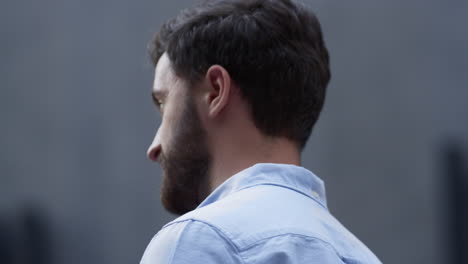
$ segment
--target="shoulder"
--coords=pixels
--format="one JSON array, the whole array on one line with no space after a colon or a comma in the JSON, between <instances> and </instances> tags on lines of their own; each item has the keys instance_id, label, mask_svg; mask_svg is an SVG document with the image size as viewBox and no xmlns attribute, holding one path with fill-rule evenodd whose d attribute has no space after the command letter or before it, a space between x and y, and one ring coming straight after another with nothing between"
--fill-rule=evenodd
<instances>
[{"instance_id":1,"label":"shoulder","mask_svg":"<svg viewBox=\"0 0 468 264\"><path fill-rule=\"evenodd\" d=\"M241 250L248 248L259 241L286 234L295 234L311 236L325 241L327 234L323 233L321 226L323 217L328 216L328 210L306 196L288 189L269 185L263 185L241 190L211 204L188 213L180 217L167 225L168 226L175 223L188 220L188 219L201 222L213 227L221 233L232 242L234 246ZM309 215L315 215L315 217L309 217Z\"/></svg>"},{"instance_id":2,"label":"shoulder","mask_svg":"<svg viewBox=\"0 0 468 264\"><path fill-rule=\"evenodd\" d=\"M306 236L291 234L284 234L259 240L245 248L239 249L223 231L208 223L196 220L191 219L172 222L165 226L152 240L146 250L140 264L166 263L176 264L195 263L212 264L217 263L240 264L254 263L285 264L302 263L305 261L315 261L318 263L343 263L340 257L330 245L322 240Z\"/></svg>"},{"instance_id":3,"label":"shoulder","mask_svg":"<svg viewBox=\"0 0 468 264\"><path fill-rule=\"evenodd\" d=\"M150 242L141 260L141 264L158 263L204 263L208 264L213 263L242 263L238 255L238 250L222 232L214 226L204 222L191 219L172 221L158 232Z\"/></svg>"},{"instance_id":4,"label":"shoulder","mask_svg":"<svg viewBox=\"0 0 468 264\"><path fill-rule=\"evenodd\" d=\"M284 188L272 186L259 186L239 191L204 207L192 211L176 219L163 227L150 244L145 254L142 264L155 263L302 263L306 260L321 263L346 263L348 259L353 263L380 263L376 261L369 261L359 262L358 259L365 259L366 251L353 236L332 217L326 208L303 194ZM163 255L165 261L149 261L156 259L161 259Z\"/></svg>"},{"instance_id":5,"label":"shoulder","mask_svg":"<svg viewBox=\"0 0 468 264\"><path fill-rule=\"evenodd\" d=\"M250 262L258 263L258 258L273 260L279 256L286 254L294 254L294 250L283 245L279 248L287 248L286 252L278 249L278 244L296 245L296 250L306 249L318 256L318 252L339 258L333 247L325 242L317 228L313 228L316 223L308 221L307 227L301 225L304 220L298 221L299 214L303 213L299 205L304 202L308 202L308 198L302 195L283 188L268 186L259 186L240 191L206 206L190 212L165 225L161 231L156 235L152 242L153 246L159 248L166 247L165 252L183 251L186 255L186 248L195 251L202 250L213 255L225 255L236 256L234 263L242 263L243 258ZM310 210L316 210L312 204L308 204ZM180 253L169 253L173 255L180 255ZM278 262L282 263L298 263L296 262ZM228 263L225 259L222 263ZM288 201L283 203L278 201Z\"/></svg>"}]
</instances>

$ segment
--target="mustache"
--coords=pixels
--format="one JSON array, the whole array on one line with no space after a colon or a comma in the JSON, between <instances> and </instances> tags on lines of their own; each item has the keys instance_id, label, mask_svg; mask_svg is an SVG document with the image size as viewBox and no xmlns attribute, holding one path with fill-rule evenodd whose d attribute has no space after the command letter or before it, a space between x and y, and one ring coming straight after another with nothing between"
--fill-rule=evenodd
<instances>
[{"instance_id":1,"label":"mustache","mask_svg":"<svg viewBox=\"0 0 468 264\"><path fill-rule=\"evenodd\" d=\"M162 168L165 168L167 163L167 158L165 154L162 150L162 148L157 159L156 160L157 164L158 162Z\"/></svg>"},{"instance_id":2,"label":"mustache","mask_svg":"<svg viewBox=\"0 0 468 264\"><path fill-rule=\"evenodd\" d=\"M162 151L162 149L158 156L156 160L157 163L162 164L165 159L165 157L163 157L164 155Z\"/></svg>"},{"instance_id":3,"label":"mustache","mask_svg":"<svg viewBox=\"0 0 468 264\"><path fill-rule=\"evenodd\" d=\"M171 162L173 163L174 162L172 158L170 157L170 153L168 153L161 148L160 152L156 160L162 170L166 173L168 169L169 169L174 166Z\"/></svg>"}]
</instances>

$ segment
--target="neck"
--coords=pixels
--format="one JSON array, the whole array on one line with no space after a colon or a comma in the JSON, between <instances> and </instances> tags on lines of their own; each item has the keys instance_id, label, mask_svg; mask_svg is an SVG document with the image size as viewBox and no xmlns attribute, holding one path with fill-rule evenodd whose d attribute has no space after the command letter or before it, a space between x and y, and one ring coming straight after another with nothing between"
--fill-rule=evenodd
<instances>
[{"instance_id":1,"label":"neck","mask_svg":"<svg viewBox=\"0 0 468 264\"><path fill-rule=\"evenodd\" d=\"M259 135L256 137L243 137L241 136L217 145L217 149L214 153L210 170L210 192L232 176L237 173L258 163L274 163L300 165L300 154L295 144L289 140L282 138L267 138Z\"/></svg>"}]
</instances>

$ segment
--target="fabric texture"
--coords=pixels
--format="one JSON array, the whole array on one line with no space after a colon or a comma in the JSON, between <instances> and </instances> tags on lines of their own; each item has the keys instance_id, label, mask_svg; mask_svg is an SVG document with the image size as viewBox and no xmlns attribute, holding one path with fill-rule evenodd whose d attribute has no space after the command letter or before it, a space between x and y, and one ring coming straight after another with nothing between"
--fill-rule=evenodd
<instances>
[{"instance_id":1,"label":"fabric texture","mask_svg":"<svg viewBox=\"0 0 468 264\"><path fill-rule=\"evenodd\" d=\"M373 253L330 214L327 208L324 184L322 180L303 167L281 164L261 163L246 169L234 175L214 190L196 209L181 216L163 227L151 240L141 260L141 264L180 264L184 263L199 264L221 263L250 264L342 263L356 264L361 263L381 263Z\"/></svg>"}]
</instances>

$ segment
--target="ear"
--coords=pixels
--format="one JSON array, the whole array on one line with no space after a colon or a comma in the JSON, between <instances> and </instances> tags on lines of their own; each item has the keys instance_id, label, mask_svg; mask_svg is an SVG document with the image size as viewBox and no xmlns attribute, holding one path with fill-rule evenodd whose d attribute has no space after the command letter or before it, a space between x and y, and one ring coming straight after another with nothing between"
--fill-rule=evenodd
<instances>
[{"instance_id":1,"label":"ear","mask_svg":"<svg viewBox=\"0 0 468 264\"><path fill-rule=\"evenodd\" d=\"M229 73L222 66L218 65L212 65L207 71L205 77L209 87L208 92L206 95L206 102L208 103L209 117L216 117L227 105L229 101L230 97L231 86L232 82Z\"/></svg>"}]
</instances>

